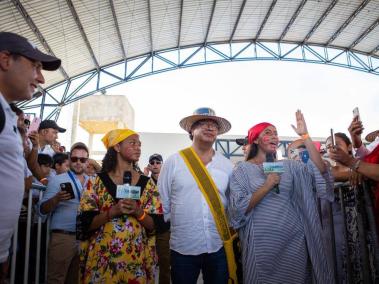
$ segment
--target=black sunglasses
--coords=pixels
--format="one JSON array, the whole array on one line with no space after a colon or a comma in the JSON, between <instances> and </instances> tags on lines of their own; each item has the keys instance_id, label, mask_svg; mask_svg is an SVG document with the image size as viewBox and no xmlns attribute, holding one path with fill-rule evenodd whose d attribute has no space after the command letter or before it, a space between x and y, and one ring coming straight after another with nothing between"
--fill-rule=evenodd
<instances>
[{"instance_id":1,"label":"black sunglasses","mask_svg":"<svg viewBox=\"0 0 379 284\"><path fill-rule=\"evenodd\" d=\"M71 162L75 162L73 163L80 161L82 163L86 163L88 159L89 158L80 157L82 158L76 157L72 157L70 158Z\"/></svg>"},{"instance_id":2,"label":"black sunglasses","mask_svg":"<svg viewBox=\"0 0 379 284\"><path fill-rule=\"evenodd\" d=\"M154 161L150 161L149 164L151 165L158 164L158 165L162 163L163 162L159 161L153 160Z\"/></svg>"}]
</instances>

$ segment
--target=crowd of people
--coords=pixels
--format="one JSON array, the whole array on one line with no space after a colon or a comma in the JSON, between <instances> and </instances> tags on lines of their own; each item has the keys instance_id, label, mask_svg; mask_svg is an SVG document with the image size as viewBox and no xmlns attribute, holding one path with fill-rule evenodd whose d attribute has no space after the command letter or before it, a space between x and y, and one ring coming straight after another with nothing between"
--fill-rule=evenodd
<instances>
[{"instance_id":1,"label":"crowd of people","mask_svg":"<svg viewBox=\"0 0 379 284\"><path fill-rule=\"evenodd\" d=\"M25 38L12 33L0 32L0 192L2 199L0 207L0 284L8 283L10 251L25 254L26 207L33 206L35 215L50 223L47 263L47 283L155 283L196 284L201 273L205 283L366 283L362 247L368 250L370 278L373 283L379 280L375 250L378 246L376 227L379 223L379 131L372 132L365 139L371 144L365 145L362 140L363 125L359 117L354 117L348 129L349 135L338 133L326 139L325 149L320 148L320 143L312 141L303 113L298 110L295 115L296 124L291 127L299 139L291 143L287 148L288 159L277 161L279 135L274 124L266 122L257 123L247 131L247 137L235 140L242 148L244 159L235 165L213 148L218 136L229 131L232 123L218 115L210 108L199 108L178 123L188 133L192 146L181 150L164 160L160 154L152 154L146 167L141 169L138 164L142 148L139 134L131 129L114 129L105 134L102 141L107 151L100 164L92 160L87 146L81 142L73 143L68 152L58 141L58 135L67 131L52 120L43 120L36 131L29 131L30 119L13 103L31 99L37 86L45 82L41 70L57 70L61 63L60 59L42 53ZM363 211L359 204L363 188L371 198L376 222L361 226L360 217ZM19 222L18 248L10 248L16 222ZM41 199L38 190L33 189L33 185L47 186ZM373 184L369 189L360 185L368 180ZM32 204L28 204L28 194L32 190ZM20 283L24 277L21 272L15 282ZM32 236L32 247L38 239ZM330 227L330 215L334 221ZM30 262L37 261L30 256Z\"/></svg>"}]
</instances>

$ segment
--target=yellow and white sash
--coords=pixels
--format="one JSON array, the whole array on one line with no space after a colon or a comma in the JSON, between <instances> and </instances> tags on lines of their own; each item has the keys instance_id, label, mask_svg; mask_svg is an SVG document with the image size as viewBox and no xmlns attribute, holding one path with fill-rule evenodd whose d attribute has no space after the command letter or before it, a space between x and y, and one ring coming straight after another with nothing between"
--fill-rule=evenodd
<instances>
[{"instance_id":1,"label":"yellow and white sash","mask_svg":"<svg viewBox=\"0 0 379 284\"><path fill-rule=\"evenodd\" d=\"M223 204L221 201L217 188L212 178L202 162L192 147L184 149L179 152L197 183L198 186L205 198L210 208L216 224L217 229L224 244L224 247L226 254L229 276L229 284L238 284L237 275L237 268L233 248L233 240L237 237L236 233L232 234L229 228Z\"/></svg>"}]
</instances>

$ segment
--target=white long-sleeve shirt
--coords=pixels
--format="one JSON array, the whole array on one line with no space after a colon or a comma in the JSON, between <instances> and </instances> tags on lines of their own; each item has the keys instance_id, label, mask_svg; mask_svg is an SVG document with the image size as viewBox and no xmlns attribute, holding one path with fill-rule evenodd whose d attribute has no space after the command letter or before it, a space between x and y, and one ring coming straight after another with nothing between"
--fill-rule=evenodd
<instances>
[{"instance_id":1,"label":"white long-sleeve shirt","mask_svg":"<svg viewBox=\"0 0 379 284\"><path fill-rule=\"evenodd\" d=\"M198 255L204 253L212 253L217 251L221 248L223 244L216 227L215 222L209 207L202 193L198 187L196 182L179 153L176 153L168 158L163 165L158 180L158 187L163 205L163 209L165 220L171 220L171 229L170 248L178 253L186 255ZM206 168L212 177L217 187L222 201L226 210L227 206L227 200L225 195L229 182L233 166L231 162L223 156L216 152L211 161L207 164Z\"/></svg>"}]
</instances>

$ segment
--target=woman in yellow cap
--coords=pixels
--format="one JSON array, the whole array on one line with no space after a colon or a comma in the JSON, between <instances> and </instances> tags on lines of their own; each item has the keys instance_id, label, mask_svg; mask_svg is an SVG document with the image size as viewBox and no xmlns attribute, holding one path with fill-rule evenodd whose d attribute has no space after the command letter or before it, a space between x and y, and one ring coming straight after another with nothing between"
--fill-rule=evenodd
<instances>
[{"instance_id":1,"label":"woman in yellow cap","mask_svg":"<svg viewBox=\"0 0 379 284\"><path fill-rule=\"evenodd\" d=\"M79 208L78 223L78 235L81 240L81 250L80 277L81 283L154 283L156 259L155 248L155 237L151 234L154 229L154 220L162 216L162 207L157 188L150 178L143 175L137 170L136 165L141 153L141 144L138 133L128 129L116 129L107 133L102 140L107 150L102 165L102 171L98 175L94 182L83 195ZM140 190L140 199L122 198L121 193L128 193L131 188Z\"/></svg>"}]
</instances>

